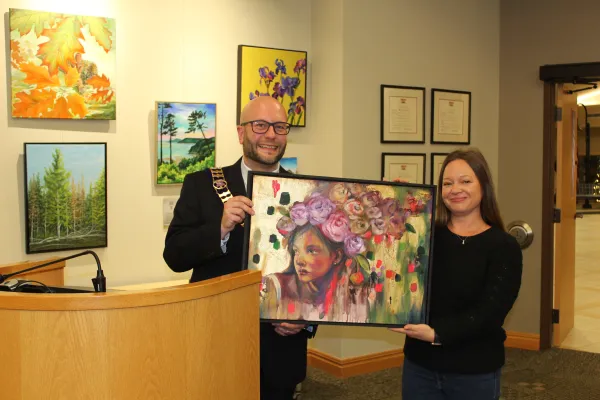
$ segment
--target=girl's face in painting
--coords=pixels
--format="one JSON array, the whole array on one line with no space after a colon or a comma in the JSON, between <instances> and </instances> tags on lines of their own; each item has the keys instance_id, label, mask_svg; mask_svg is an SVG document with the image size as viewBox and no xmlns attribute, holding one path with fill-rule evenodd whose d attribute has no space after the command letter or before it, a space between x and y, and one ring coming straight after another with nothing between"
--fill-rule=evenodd
<instances>
[{"instance_id":1,"label":"girl's face in painting","mask_svg":"<svg viewBox=\"0 0 600 400\"><path fill-rule=\"evenodd\" d=\"M293 257L294 267L299 278L303 282L309 282L321 278L331 269L333 265L338 263L341 259L341 251L336 252L332 252L319 236L315 233L313 229L309 229L296 237L294 241L293 252Z\"/></svg>"}]
</instances>

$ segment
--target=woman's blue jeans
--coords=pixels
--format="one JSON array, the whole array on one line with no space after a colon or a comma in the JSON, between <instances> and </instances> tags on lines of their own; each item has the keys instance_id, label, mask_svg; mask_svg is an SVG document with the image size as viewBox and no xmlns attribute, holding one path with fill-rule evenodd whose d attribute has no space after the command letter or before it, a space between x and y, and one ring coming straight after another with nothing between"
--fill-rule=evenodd
<instances>
[{"instance_id":1,"label":"woman's blue jeans","mask_svg":"<svg viewBox=\"0 0 600 400\"><path fill-rule=\"evenodd\" d=\"M500 379L501 373L500 369L492 373L478 374L462 374L440 373L427 369L409 361L405 357L404 361L402 381L402 400L498 400L500 396Z\"/></svg>"}]
</instances>

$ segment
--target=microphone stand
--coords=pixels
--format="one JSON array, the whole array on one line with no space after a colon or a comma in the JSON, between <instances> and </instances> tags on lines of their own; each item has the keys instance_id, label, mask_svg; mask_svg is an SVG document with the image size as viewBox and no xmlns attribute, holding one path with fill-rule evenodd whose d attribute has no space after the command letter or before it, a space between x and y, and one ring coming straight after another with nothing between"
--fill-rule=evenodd
<instances>
[{"instance_id":1,"label":"microphone stand","mask_svg":"<svg viewBox=\"0 0 600 400\"><path fill-rule=\"evenodd\" d=\"M94 257L97 265L97 274L95 278L92 278L92 282L94 287L95 292L106 292L106 279L103 272L99 258L96 253L90 250L87 250L82 252L66 257L55 260L22 270L18 271L8 274L4 275L0 274L0 284L9 278L13 276L34 270L50 265L85 255L90 254Z\"/></svg>"}]
</instances>

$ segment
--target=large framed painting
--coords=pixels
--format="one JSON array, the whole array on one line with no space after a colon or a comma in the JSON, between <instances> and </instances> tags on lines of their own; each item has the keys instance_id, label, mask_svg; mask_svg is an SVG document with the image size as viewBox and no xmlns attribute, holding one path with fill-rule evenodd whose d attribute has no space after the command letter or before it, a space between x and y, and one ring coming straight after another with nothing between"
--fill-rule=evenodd
<instances>
[{"instance_id":1,"label":"large framed painting","mask_svg":"<svg viewBox=\"0 0 600 400\"><path fill-rule=\"evenodd\" d=\"M18 9L9 9L12 118L65 119L93 119L116 120L115 76L116 68L116 39L115 20L110 18L66 14Z\"/></svg>"},{"instance_id":2,"label":"large framed painting","mask_svg":"<svg viewBox=\"0 0 600 400\"><path fill-rule=\"evenodd\" d=\"M241 110L250 101L259 96L271 96L280 101L287 113L287 122L293 126L304 127L306 122L307 65L307 51L301 51L241 45L238 48L238 88L237 111L238 125Z\"/></svg>"},{"instance_id":3,"label":"large framed painting","mask_svg":"<svg viewBox=\"0 0 600 400\"><path fill-rule=\"evenodd\" d=\"M156 150L157 169L156 180L157 184L181 184L187 174L215 166L216 126L216 103L156 102L156 118L155 122L157 143Z\"/></svg>"},{"instance_id":4,"label":"large framed painting","mask_svg":"<svg viewBox=\"0 0 600 400\"><path fill-rule=\"evenodd\" d=\"M26 254L75 249L107 247L107 191L106 172L107 148L106 143L24 143L25 172Z\"/></svg>"},{"instance_id":5,"label":"large framed painting","mask_svg":"<svg viewBox=\"0 0 600 400\"><path fill-rule=\"evenodd\" d=\"M428 319L428 303L431 270L435 191L433 186L401 183L251 172L249 176L248 191L254 205L255 215L246 217L245 225L244 267L262 271L263 277L260 287L260 318L269 321L296 321L331 324L389 326L403 326L408 323L426 323Z\"/></svg>"}]
</instances>

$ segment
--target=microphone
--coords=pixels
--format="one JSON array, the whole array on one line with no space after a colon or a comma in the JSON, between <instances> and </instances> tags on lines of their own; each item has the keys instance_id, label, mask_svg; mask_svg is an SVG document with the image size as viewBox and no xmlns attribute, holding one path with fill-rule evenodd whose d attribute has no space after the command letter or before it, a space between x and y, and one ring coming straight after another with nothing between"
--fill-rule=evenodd
<instances>
[{"instance_id":1,"label":"microphone","mask_svg":"<svg viewBox=\"0 0 600 400\"><path fill-rule=\"evenodd\" d=\"M96 253L90 250L87 250L82 252L66 257L58 259L19 271L4 275L0 274L0 284L13 276L38 269L47 266L78 257L88 254L91 254L95 259L97 266L97 274L95 278L92 278L92 282L94 287L95 292L106 292L106 279L103 272L99 258Z\"/></svg>"}]
</instances>

